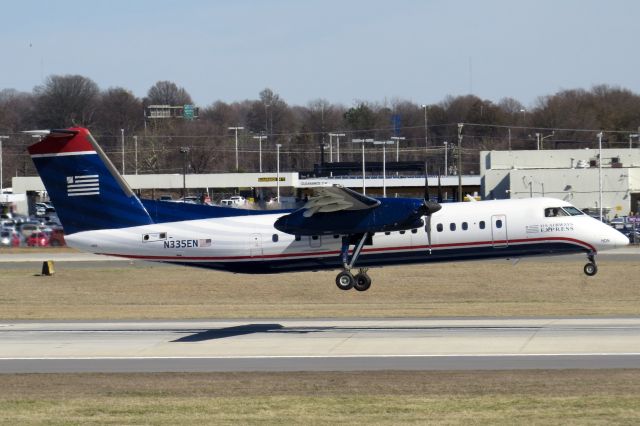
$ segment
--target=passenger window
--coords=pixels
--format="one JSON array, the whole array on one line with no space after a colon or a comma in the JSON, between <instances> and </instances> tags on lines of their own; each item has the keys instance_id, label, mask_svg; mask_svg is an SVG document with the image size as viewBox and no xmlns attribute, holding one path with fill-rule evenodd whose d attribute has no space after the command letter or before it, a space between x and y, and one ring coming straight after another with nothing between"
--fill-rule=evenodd
<instances>
[{"instance_id":1,"label":"passenger window","mask_svg":"<svg viewBox=\"0 0 640 426\"><path fill-rule=\"evenodd\" d=\"M275 244L276 241L277 243L279 239L278 234L273 234L272 236L272 240Z\"/></svg>"},{"instance_id":2,"label":"passenger window","mask_svg":"<svg viewBox=\"0 0 640 426\"><path fill-rule=\"evenodd\" d=\"M301 241L301 236L299 235L295 235L295 241Z\"/></svg>"},{"instance_id":3,"label":"passenger window","mask_svg":"<svg viewBox=\"0 0 640 426\"><path fill-rule=\"evenodd\" d=\"M451 231L455 231L456 229L456 224L454 223L450 223L450 229Z\"/></svg>"},{"instance_id":4,"label":"passenger window","mask_svg":"<svg viewBox=\"0 0 640 426\"><path fill-rule=\"evenodd\" d=\"M339 237L339 235L338 234L334 234L333 237L334 239L338 239Z\"/></svg>"},{"instance_id":5,"label":"passenger window","mask_svg":"<svg viewBox=\"0 0 640 426\"><path fill-rule=\"evenodd\" d=\"M502 220L498 219L498 221L497 219L495 223L496 227L497 228L501 228L502 226Z\"/></svg>"},{"instance_id":6,"label":"passenger window","mask_svg":"<svg viewBox=\"0 0 640 426\"><path fill-rule=\"evenodd\" d=\"M401 234L405 234L405 230L402 230L398 232Z\"/></svg>"},{"instance_id":7,"label":"passenger window","mask_svg":"<svg viewBox=\"0 0 640 426\"><path fill-rule=\"evenodd\" d=\"M462 222L462 230L467 230L468 228L468 223L466 222Z\"/></svg>"},{"instance_id":8,"label":"passenger window","mask_svg":"<svg viewBox=\"0 0 640 426\"><path fill-rule=\"evenodd\" d=\"M438 223L436 227L437 232L442 232L443 230L443 225L440 223Z\"/></svg>"},{"instance_id":9,"label":"passenger window","mask_svg":"<svg viewBox=\"0 0 640 426\"><path fill-rule=\"evenodd\" d=\"M479 228L481 229L485 229L485 223L484 221L480 221L479 224Z\"/></svg>"},{"instance_id":10,"label":"passenger window","mask_svg":"<svg viewBox=\"0 0 640 426\"><path fill-rule=\"evenodd\" d=\"M390 231L386 231L385 234L385 235L389 235L392 233Z\"/></svg>"},{"instance_id":11,"label":"passenger window","mask_svg":"<svg viewBox=\"0 0 640 426\"><path fill-rule=\"evenodd\" d=\"M313 240L317 240L320 238L316 235L314 235L310 238Z\"/></svg>"},{"instance_id":12,"label":"passenger window","mask_svg":"<svg viewBox=\"0 0 640 426\"><path fill-rule=\"evenodd\" d=\"M417 233L417 229L413 229L412 228L411 233L416 234Z\"/></svg>"}]
</instances>

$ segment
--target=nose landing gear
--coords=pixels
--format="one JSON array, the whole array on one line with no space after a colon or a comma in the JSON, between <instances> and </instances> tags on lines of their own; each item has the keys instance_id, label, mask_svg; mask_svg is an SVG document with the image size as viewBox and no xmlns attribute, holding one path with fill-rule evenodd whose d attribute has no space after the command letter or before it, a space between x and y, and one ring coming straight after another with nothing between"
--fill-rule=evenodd
<instances>
[{"instance_id":1,"label":"nose landing gear","mask_svg":"<svg viewBox=\"0 0 640 426\"><path fill-rule=\"evenodd\" d=\"M598 270L597 265L595 261L595 253L592 252L587 255L589 261L584 267L584 273L588 276L592 276L596 275Z\"/></svg>"}]
</instances>

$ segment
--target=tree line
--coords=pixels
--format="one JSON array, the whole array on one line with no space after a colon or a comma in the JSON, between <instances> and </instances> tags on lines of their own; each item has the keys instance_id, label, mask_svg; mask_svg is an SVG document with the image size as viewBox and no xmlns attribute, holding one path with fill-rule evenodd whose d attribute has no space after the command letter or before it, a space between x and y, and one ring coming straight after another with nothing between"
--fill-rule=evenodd
<instances>
[{"instance_id":1,"label":"tree line","mask_svg":"<svg viewBox=\"0 0 640 426\"><path fill-rule=\"evenodd\" d=\"M359 161L360 146L349 142L358 137L385 141L394 136L404 137L400 144L400 160L428 160L430 169L441 168L445 146L453 150L448 154L452 162L461 154L464 173L473 173L478 171L478 151L490 149L536 149L537 135L544 136L544 148L595 147L597 131L604 129L606 147L628 146L630 134L640 130L640 96L624 88L601 85L586 89L563 90L554 94L540 97L529 107L510 97L494 102L472 95L447 97L437 104L424 105L401 99L383 102L357 101L349 107L322 99L311 100L307 105L290 105L271 89L266 88L254 99L228 103L220 101L200 107L197 120L145 118L145 108L151 105L179 106L193 103L191 96L185 89L170 81L160 81L151 86L143 99L121 86L102 89L90 78L78 75L52 75L30 93L7 89L0 90L0 134L9 135L10 139L4 141L5 177L34 174L33 169L25 154L25 147L33 141L18 132L23 130L84 126L89 127L116 165L122 161L122 130L125 136L126 173L175 173L181 171L185 160L191 173L226 172L235 170L235 135L228 127L245 127L239 133L239 167L241 171L257 171L259 143L255 136L266 136L262 143L264 171L275 169L275 144L281 144L281 169L288 171L312 170L314 164L337 159L335 139L329 149L330 133L344 133L340 147L341 161ZM380 147L367 147L369 161L380 161ZM461 151L457 151L458 123L463 123ZM188 154L180 154L180 146L189 148Z\"/></svg>"}]
</instances>

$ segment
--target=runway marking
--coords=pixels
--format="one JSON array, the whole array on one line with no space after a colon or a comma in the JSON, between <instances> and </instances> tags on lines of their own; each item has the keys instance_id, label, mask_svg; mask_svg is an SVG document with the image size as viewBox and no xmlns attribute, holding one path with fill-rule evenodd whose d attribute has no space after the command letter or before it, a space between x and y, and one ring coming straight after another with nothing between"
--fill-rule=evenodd
<instances>
[{"instance_id":1,"label":"runway marking","mask_svg":"<svg viewBox=\"0 0 640 426\"><path fill-rule=\"evenodd\" d=\"M444 358L448 357L452 358L473 357L577 357L610 356L640 356L640 352L596 352L592 353L545 353L541 354L533 353L467 354L384 354L380 355L370 354L366 354L358 355L354 354L336 355L274 355L256 356L250 355L228 356L170 356L114 357L0 357L0 361L48 360L152 360L173 359L177 360L184 359L247 359L251 360L264 359L312 359L329 358L333 359L348 358Z\"/></svg>"}]
</instances>

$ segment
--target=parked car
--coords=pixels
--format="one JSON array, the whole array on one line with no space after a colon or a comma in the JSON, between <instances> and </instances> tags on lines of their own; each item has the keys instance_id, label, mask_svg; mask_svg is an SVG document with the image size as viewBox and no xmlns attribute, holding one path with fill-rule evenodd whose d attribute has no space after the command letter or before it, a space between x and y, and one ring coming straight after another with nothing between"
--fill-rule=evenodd
<instances>
[{"instance_id":1,"label":"parked car","mask_svg":"<svg viewBox=\"0 0 640 426\"><path fill-rule=\"evenodd\" d=\"M39 231L41 231L41 224L38 222L32 221L29 221L22 223L19 230L22 235L24 238L28 238L32 233Z\"/></svg>"},{"instance_id":2,"label":"parked car","mask_svg":"<svg viewBox=\"0 0 640 426\"><path fill-rule=\"evenodd\" d=\"M43 232L33 232L27 239L27 246L32 247L48 247L50 244L50 239L47 233Z\"/></svg>"},{"instance_id":3,"label":"parked car","mask_svg":"<svg viewBox=\"0 0 640 426\"><path fill-rule=\"evenodd\" d=\"M54 228L49 234L49 242L50 246L54 247L59 246L65 246L66 244L64 237L64 232L62 228Z\"/></svg>"},{"instance_id":4,"label":"parked car","mask_svg":"<svg viewBox=\"0 0 640 426\"><path fill-rule=\"evenodd\" d=\"M7 247L19 247L21 240L20 235L16 231L9 229L4 229L0 231L0 246Z\"/></svg>"}]
</instances>

